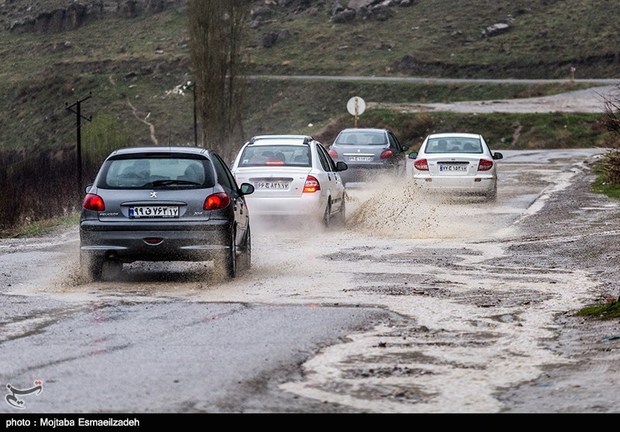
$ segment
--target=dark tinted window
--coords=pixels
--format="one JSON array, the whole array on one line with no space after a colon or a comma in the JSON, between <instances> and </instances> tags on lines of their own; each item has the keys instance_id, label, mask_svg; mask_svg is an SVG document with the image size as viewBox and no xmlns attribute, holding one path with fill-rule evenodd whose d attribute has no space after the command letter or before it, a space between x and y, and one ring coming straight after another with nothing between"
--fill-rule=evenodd
<instances>
[{"instance_id":1,"label":"dark tinted window","mask_svg":"<svg viewBox=\"0 0 620 432\"><path fill-rule=\"evenodd\" d=\"M296 166L307 167L311 166L310 151L309 146L305 145L248 145L244 150L239 161L239 167L258 166Z\"/></svg>"},{"instance_id":2,"label":"dark tinted window","mask_svg":"<svg viewBox=\"0 0 620 432\"><path fill-rule=\"evenodd\" d=\"M350 131L342 131L335 140L334 144L343 145L383 145L387 144L386 134L382 131L371 131L354 130Z\"/></svg>"},{"instance_id":3,"label":"dark tinted window","mask_svg":"<svg viewBox=\"0 0 620 432\"><path fill-rule=\"evenodd\" d=\"M104 188L119 189L184 188L213 187L214 181L209 160L202 158L189 157L182 155L169 154L154 156L126 156L108 160L104 165L98 186Z\"/></svg>"},{"instance_id":4,"label":"dark tinted window","mask_svg":"<svg viewBox=\"0 0 620 432\"><path fill-rule=\"evenodd\" d=\"M482 153L482 146L480 140L475 138L459 137L451 137L449 138L445 138L429 139L426 146L425 151L427 153Z\"/></svg>"},{"instance_id":5,"label":"dark tinted window","mask_svg":"<svg viewBox=\"0 0 620 432\"><path fill-rule=\"evenodd\" d=\"M218 154L213 154L213 163L218 177L218 181L226 188L230 189L232 191L236 191L238 188L234 177L225 163Z\"/></svg>"},{"instance_id":6,"label":"dark tinted window","mask_svg":"<svg viewBox=\"0 0 620 432\"><path fill-rule=\"evenodd\" d=\"M327 151L321 144L317 144L317 149L322 165L324 162L327 164L328 168L324 170L329 171L335 172L336 168L335 164L333 160Z\"/></svg>"}]
</instances>

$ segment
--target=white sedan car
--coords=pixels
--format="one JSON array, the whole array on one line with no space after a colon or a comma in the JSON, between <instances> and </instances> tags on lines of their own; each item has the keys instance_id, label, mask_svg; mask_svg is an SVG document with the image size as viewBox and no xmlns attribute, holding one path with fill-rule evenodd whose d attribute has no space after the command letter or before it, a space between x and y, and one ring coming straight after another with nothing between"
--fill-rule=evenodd
<instances>
[{"instance_id":1,"label":"white sedan car","mask_svg":"<svg viewBox=\"0 0 620 432\"><path fill-rule=\"evenodd\" d=\"M495 200L497 193L497 165L496 160L504 158L500 152L492 152L483 137L479 134L463 133L442 133L428 135L423 142L418 152L410 152L407 167L407 175L413 179L415 185L424 190L432 190L460 194L469 194L485 196L489 200Z\"/></svg>"},{"instance_id":2,"label":"white sedan car","mask_svg":"<svg viewBox=\"0 0 620 432\"><path fill-rule=\"evenodd\" d=\"M302 135L261 135L254 137L243 146L232 163L231 171L239 184L246 182L254 185L255 191L251 196L246 197L248 209L252 217L262 218L269 217L300 217L306 220L317 220L329 226L333 218L340 224L345 224L345 187L339 173L347 169L345 162L334 162L323 145L311 137Z\"/></svg>"}]
</instances>

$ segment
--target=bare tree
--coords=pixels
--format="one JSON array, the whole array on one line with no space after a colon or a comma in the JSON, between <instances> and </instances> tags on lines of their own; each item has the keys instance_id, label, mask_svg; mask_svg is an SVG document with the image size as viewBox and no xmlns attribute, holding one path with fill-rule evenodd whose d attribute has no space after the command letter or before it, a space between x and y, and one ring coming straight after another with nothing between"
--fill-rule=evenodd
<instances>
[{"instance_id":1,"label":"bare tree","mask_svg":"<svg viewBox=\"0 0 620 432\"><path fill-rule=\"evenodd\" d=\"M247 0L188 0L188 13L191 55L194 71L197 109L202 121L202 136L204 144L217 152L227 160L231 160L238 147L242 144L243 135L242 122L242 111L245 82L242 67L242 48L251 2Z\"/></svg>"},{"instance_id":2,"label":"bare tree","mask_svg":"<svg viewBox=\"0 0 620 432\"><path fill-rule=\"evenodd\" d=\"M607 129L611 132L616 135L616 139L610 143L610 151L605 156L605 173L607 178L607 182L614 184L620 184L620 84L618 84L616 92L605 100L605 111L606 113L604 122Z\"/></svg>"}]
</instances>

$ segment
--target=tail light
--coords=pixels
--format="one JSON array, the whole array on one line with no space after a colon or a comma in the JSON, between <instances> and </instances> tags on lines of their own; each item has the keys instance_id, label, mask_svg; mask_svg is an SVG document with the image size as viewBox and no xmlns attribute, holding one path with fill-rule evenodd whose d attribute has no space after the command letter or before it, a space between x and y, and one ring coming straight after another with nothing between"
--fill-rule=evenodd
<instances>
[{"instance_id":1,"label":"tail light","mask_svg":"<svg viewBox=\"0 0 620 432\"><path fill-rule=\"evenodd\" d=\"M388 159L392 157L393 157L394 154L392 150L390 149L384 149L380 155L380 159Z\"/></svg>"},{"instance_id":2,"label":"tail light","mask_svg":"<svg viewBox=\"0 0 620 432\"><path fill-rule=\"evenodd\" d=\"M333 149L329 149L328 153L332 159L337 159L338 157L338 153Z\"/></svg>"},{"instance_id":3,"label":"tail light","mask_svg":"<svg viewBox=\"0 0 620 432\"><path fill-rule=\"evenodd\" d=\"M486 171L490 170L493 166L493 161L485 159L480 159L478 166L478 171Z\"/></svg>"},{"instance_id":4,"label":"tail light","mask_svg":"<svg viewBox=\"0 0 620 432\"><path fill-rule=\"evenodd\" d=\"M230 203L230 199L229 195L223 192L212 194L207 197L204 202L203 209L208 211L215 210L223 209L227 207Z\"/></svg>"},{"instance_id":5,"label":"tail light","mask_svg":"<svg viewBox=\"0 0 620 432\"><path fill-rule=\"evenodd\" d=\"M304 186L303 193L312 193L316 192L320 190L320 184L319 182L314 176L308 175L305 182Z\"/></svg>"},{"instance_id":6,"label":"tail light","mask_svg":"<svg viewBox=\"0 0 620 432\"><path fill-rule=\"evenodd\" d=\"M84 199L83 204L83 208L87 210L98 211L105 211L105 204L103 200L100 196L93 194L87 194Z\"/></svg>"},{"instance_id":7,"label":"tail light","mask_svg":"<svg viewBox=\"0 0 620 432\"><path fill-rule=\"evenodd\" d=\"M429 169L428 165L428 161L425 159L414 160L414 166L417 170L424 171L428 171Z\"/></svg>"}]
</instances>

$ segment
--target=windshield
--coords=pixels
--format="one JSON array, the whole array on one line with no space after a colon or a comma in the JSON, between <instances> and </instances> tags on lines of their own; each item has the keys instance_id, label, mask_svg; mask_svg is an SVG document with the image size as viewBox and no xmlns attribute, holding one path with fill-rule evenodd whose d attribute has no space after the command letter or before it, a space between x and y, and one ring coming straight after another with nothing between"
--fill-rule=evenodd
<instances>
[{"instance_id":1,"label":"windshield","mask_svg":"<svg viewBox=\"0 0 620 432\"><path fill-rule=\"evenodd\" d=\"M106 162L101 182L98 186L104 188L121 189L166 188L213 187L214 181L209 160L183 157L172 155L168 157L139 157L116 159L112 159Z\"/></svg>"},{"instance_id":2,"label":"windshield","mask_svg":"<svg viewBox=\"0 0 620 432\"><path fill-rule=\"evenodd\" d=\"M307 167L311 167L310 149L308 145L248 145L244 150L240 158L239 167L264 166L284 166Z\"/></svg>"},{"instance_id":3,"label":"windshield","mask_svg":"<svg viewBox=\"0 0 620 432\"><path fill-rule=\"evenodd\" d=\"M335 140L334 144L343 145L386 145L387 141L386 134L382 132L372 132L353 131L349 132L342 132Z\"/></svg>"},{"instance_id":4,"label":"windshield","mask_svg":"<svg viewBox=\"0 0 620 432\"><path fill-rule=\"evenodd\" d=\"M480 140L473 138L461 138L457 137L455 138L443 138L429 139L426 145L425 153L470 153L474 154L483 152Z\"/></svg>"}]
</instances>

